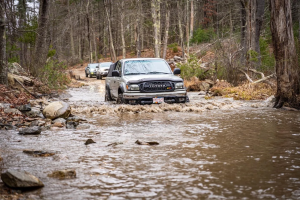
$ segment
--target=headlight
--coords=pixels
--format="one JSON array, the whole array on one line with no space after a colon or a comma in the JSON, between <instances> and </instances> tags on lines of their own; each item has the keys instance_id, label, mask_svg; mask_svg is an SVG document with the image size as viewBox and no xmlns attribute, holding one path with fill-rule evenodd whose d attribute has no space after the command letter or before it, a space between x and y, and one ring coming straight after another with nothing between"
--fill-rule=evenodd
<instances>
[{"instance_id":1,"label":"headlight","mask_svg":"<svg viewBox=\"0 0 300 200\"><path fill-rule=\"evenodd\" d=\"M127 90L134 91L138 91L140 89L139 86L139 85L134 84L132 85L126 85Z\"/></svg>"},{"instance_id":2,"label":"headlight","mask_svg":"<svg viewBox=\"0 0 300 200\"><path fill-rule=\"evenodd\" d=\"M176 83L175 85L175 89L183 89L184 87L184 86L183 82L179 82L181 83Z\"/></svg>"}]
</instances>

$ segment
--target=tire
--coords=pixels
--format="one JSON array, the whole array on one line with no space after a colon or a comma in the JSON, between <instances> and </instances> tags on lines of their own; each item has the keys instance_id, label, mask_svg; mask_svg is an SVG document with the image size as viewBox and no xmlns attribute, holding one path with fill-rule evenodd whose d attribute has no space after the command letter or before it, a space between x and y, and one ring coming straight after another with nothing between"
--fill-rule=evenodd
<instances>
[{"instance_id":1,"label":"tire","mask_svg":"<svg viewBox=\"0 0 300 200\"><path fill-rule=\"evenodd\" d=\"M124 104L125 103L123 97L123 93L119 93L118 97L116 101L117 104Z\"/></svg>"},{"instance_id":2,"label":"tire","mask_svg":"<svg viewBox=\"0 0 300 200\"><path fill-rule=\"evenodd\" d=\"M85 73L86 77L88 77L88 75L89 74Z\"/></svg>"},{"instance_id":3,"label":"tire","mask_svg":"<svg viewBox=\"0 0 300 200\"><path fill-rule=\"evenodd\" d=\"M100 76L96 75L96 78L99 79L99 77Z\"/></svg>"},{"instance_id":4,"label":"tire","mask_svg":"<svg viewBox=\"0 0 300 200\"><path fill-rule=\"evenodd\" d=\"M105 92L105 101L112 101L113 99L111 97L109 89L106 87Z\"/></svg>"},{"instance_id":5,"label":"tire","mask_svg":"<svg viewBox=\"0 0 300 200\"><path fill-rule=\"evenodd\" d=\"M102 80L102 75L99 75L99 79Z\"/></svg>"}]
</instances>

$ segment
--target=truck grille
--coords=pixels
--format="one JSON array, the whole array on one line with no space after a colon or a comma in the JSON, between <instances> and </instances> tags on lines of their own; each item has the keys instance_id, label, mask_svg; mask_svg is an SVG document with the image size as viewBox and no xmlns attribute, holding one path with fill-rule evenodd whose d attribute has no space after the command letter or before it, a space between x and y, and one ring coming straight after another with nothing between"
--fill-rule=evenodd
<instances>
[{"instance_id":1,"label":"truck grille","mask_svg":"<svg viewBox=\"0 0 300 200\"><path fill-rule=\"evenodd\" d=\"M142 86L141 91L144 92L158 92L173 91L174 89L174 85L170 82L160 81L158 82L146 82L142 84Z\"/></svg>"}]
</instances>

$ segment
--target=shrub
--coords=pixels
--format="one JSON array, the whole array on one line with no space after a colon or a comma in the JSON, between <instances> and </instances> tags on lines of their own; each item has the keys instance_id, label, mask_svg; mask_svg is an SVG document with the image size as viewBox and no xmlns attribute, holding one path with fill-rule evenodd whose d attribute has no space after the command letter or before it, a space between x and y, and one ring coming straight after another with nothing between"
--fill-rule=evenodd
<instances>
[{"instance_id":1,"label":"shrub","mask_svg":"<svg viewBox=\"0 0 300 200\"><path fill-rule=\"evenodd\" d=\"M216 34L215 34L213 29L212 28L206 29L198 28L194 33L192 38L190 42L193 43L200 44L198 43L208 42L216 36Z\"/></svg>"},{"instance_id":2,"label":"shrub","mask_svg":"<svg viewBox=\"0 0 300 200\"><path fill-rule=\"evenodd\" d=\"M43 83L47 84L50 88L55 89L61 89L70 82L69 78L67 76L64 72L67 68L67 66L57 61L50 59L46 64L44 67L44 69L42 71L42 75L41 79Z\"/></svg>"},{"instance_id":3,"label":"shrub","mask_svg":"<svg viewBox=\"0 0 300 200\"><path fill-rule=\"evenodd\" d=\"M191 54L190 57L186 63L179 63L178 66L181 70L181 77L188 80L192 78L192 77L196 77L200 79L200 80L205 79L204 69L200 68L200 63L199 65L198 60L196 56Z\"/></svg>"}]
</instances>

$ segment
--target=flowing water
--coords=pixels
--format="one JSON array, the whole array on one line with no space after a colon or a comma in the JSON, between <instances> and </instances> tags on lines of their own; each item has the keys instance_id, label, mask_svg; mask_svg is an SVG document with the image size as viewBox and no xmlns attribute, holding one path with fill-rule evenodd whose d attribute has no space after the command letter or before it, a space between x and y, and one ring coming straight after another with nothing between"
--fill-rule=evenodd
<instances>
[{"instance_id":1,"label":"flowing water","mask_svg":"<svg viewBox=\"0 0 300 200\"><path fill-rule=\"evenodd\" d=\"M277 110L267 107L264 102L254 102L234 101L230 99L214 99L206 100L195 93L189 93L191 102L186 104L141 106L119 105L104 102L103 86L90 85L82 88L69 90L69 101L72 105L73 112L77 115L86 118L90 128L82 130L56 129L45 131L39 136L19 136L16 131L0 131L0 151L4 160L4 168L22 169L30 172L40 178L46 187L24 193L34 199L127 199L131 198L146 199L300 199L300 112ZM75 169L78 177L74 179L59 180L46 176L54 171L64 169ZM23 153L24 149L55 151L56 155L49 157L33 157ZM157 146L139 145L135 144L136 140L148 142L153 141L160 142ZM84 142L90 138L97 142L86 146ZM107 146L117 141L117 146Z\"/></svg>"}]
</instances>

